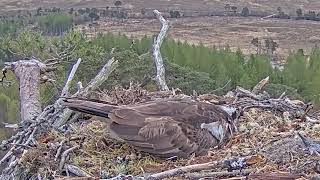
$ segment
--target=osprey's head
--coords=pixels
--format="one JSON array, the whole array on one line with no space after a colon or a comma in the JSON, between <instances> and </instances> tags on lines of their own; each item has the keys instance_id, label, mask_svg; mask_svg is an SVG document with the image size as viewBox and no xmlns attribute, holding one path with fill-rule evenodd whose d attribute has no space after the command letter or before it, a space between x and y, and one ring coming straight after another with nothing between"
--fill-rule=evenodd
<instances>
[{"instance_id":1,"label":"osprey's head","mask_svg":"<svg viewBox=\"0 0 320 180\"><path fill-rule=\"evenodd\" d=\"M218 107L222 109L224 111L230 116L232 120L235 120L237 117L237 112L236 108L228 106L218 105Z\"/></svg>"},{"instance_id":2,"label":"osprey's head","mask_svg":"<svg viewBox=\"0 0 320 180\"><path fill-rule=\"evenodd\" d=\"M230 138L237 129L235 125L235 121L237 118L237 113L236 108L231 107L227 106L219 106L221 105L217 106L220 108L229 115L229 118L227 119L221 119L221 121L213 122L208 124L204 123L201 124L201 128L203 129L207 129L220 143L224 141L226 139Z\"/></svg>"}]
</instances>

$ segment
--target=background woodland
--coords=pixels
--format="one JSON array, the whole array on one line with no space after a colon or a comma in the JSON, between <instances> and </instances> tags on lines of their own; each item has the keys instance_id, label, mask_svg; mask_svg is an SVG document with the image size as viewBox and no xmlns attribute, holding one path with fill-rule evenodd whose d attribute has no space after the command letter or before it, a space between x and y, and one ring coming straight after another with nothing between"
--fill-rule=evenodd
<instances>
[{"instance_id":1,"label":"background woodland","mask_svg":"<svg viewBox=\"0 0 320 180\"><path fill-rule=\"evenodd\" d=\"M59 66L58 72L53 75L56 82L42 85L42 104L46 105L55 101L64 83L65 78L70 68L77 58L82 58L82 65L77 73L77 78L85 84L95 75L98 70L111 57L110 52L119 60L120 66L100 89L111 89L118 85L127 86L131 83L141 83L143 87L149 90L157 90L153 79L155 71L150 51L152 44L153 38L147 36L141 39L136 39L120 34L105 33L99 34L95 37L88 37L83 33L75 29L75 25L80 21L69 13L51 12L44 15L38 15L27 18L6 18L0 20L0 66L5 62L34 57L45 60L54 57L67 51L68 55ZM308 59L301 50L291 52L282 68L273 67L270 62L270 54L266 52L261 52L247 56L242 53L240 49L236 52L232 52L228 46L222 47L207 47L201 44L195 45L184 42L176 41L168 37L163 44L161 49L165 64L167 74L166 78L169 87L180 88L185 94L192 94L194 90L199 93L213 92L217 94L223 94L238 86L250 89L260 80L270 75L270 83L264 90L276 97L280 96L284 91L291 97L305 100L320 105L320 48L314 47L311 55ZM4 82L0 89L0 121L12 123L19 119L18 87L12 74L8 74L8 78L11 82L9 87ZM92 21L98 18L89 12L87 21ZM257 39L252 44L259 43Z\"/></svg>"}]
</instances>

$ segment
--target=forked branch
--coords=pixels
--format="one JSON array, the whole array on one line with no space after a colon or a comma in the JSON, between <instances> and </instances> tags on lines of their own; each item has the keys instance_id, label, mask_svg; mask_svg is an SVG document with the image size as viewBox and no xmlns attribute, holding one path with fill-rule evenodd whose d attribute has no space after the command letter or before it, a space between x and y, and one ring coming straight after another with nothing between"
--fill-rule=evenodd
<instances>
[{"instance_id":1,"label":"forked branch","mask_svg":"<svg viewBox=\"0 0 320 180\"><path fill-rule=\"evenodd\" d=\"M81 86L75 94L71 96L81 96L85 97L86 96L91 92L97 89L109 76L117 66L118 65L118 61L117 61L113 58L107 62L96 76L95 78L91 80L89 84L84 88ZM52 121L55 128L58 128L62 126L67 123L70 118L72 114L72 110L68 109L64 109L62 113L57 117L52 118ZM76 117L80 114L76 112L75 117ZM65 89L67 85L68 84L66 84ZM60 102L61 98L60 100L57 100Z\"/></svg>"}]
</instances>

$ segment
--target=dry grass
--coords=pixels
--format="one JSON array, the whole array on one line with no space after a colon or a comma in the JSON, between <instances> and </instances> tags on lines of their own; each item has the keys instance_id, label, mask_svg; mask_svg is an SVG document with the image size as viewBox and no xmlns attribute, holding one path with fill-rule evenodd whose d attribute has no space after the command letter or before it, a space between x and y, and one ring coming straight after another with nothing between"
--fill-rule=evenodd
<instances>
[{"instance_id":1,"label":"dry grass","mask_svg":"<svg viewBox=\"0 0 320 180\"><path fill-rule=\"evenodd\" d=\"M111 175L123 174L127 174L127 173L136 175L141 173L141 169L146 166L151 165L155 165L159 162L154 158L145 154L143 155L131 147L126 144L117 142L116 140L108 138L105 133L104 123L94 121L82 126L78 126L76 129L76 134L80 134L86 138L82 144L82 147L71 160L71 163L85 169L90 173L96 176L102 171L106 172Z\"/></svg>"}]
</instances>

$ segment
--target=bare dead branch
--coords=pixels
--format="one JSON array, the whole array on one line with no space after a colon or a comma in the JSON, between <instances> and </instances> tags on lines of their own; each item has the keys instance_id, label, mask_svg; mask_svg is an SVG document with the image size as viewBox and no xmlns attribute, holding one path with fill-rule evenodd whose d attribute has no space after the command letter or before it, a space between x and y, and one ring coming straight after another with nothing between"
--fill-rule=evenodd
<instances>
[{"instance_id":1,"label":"bare dead branch","mask_svg":"<svg viewBox=\"0 0 320 180\"><path fill-rule=\"evenodd\" d=\"M6 161L13 156L13 152L18 150L22 147L16 146L15 145L10 148L10 149L3 157L0 161L0 165L4 163ZM20 144L22 140L20 139L16 141L13 142L16 144Z\"/></svg>"},{"instance_id":2,"label":"bare dead branch","mask_svg":"<svg viewBox=\"0 0 320 180\"><path fill-rule=\"evenodd\" d=\"M121 174L117 176L112 178L104 179L107 180L145 180L145 178L141 177L134 176L130 175L123 175Z\"/></svg>"},{"instance_id":3,"label":"bare dead branch","mask_svg":"<svg viewBox=\"0 0 320 180\"><path fill-rule=\"evenodd\" d=\"M79 95L83 96L87 96L89 93L89 92L93 91L97 88L104 82L106 81L106 80L109 76L114 70L117 66L118 65L118 61L113 58L111 58L103 67L100 71L96 76L96 77L89 82L88 86L83 89L82 91L77 94L73 95L75 96Z\"/></svg>"},{"instance_id":4,"label":"bare dead branch","mask_svg":"<svg viewBox=\"0 0 320 180\"><path fill-rule=\"evenodd\" d=\"M5 128L17 129L19 126L18 124L10 124L3 122L1 123L3 124Z\"/></svg>"},{"instance_id":5,"label":"bare dead branch","mask_svg":"<svg viewBox=\"0 0 320 180\"><path fill-rule=\"evenodd\" d=\"M286 96L286 92L283 92L279 97L278 99L282 99Z\"/></svg>"},{"instance_id":6,"label":"bare dead branch","mask_svg":"<svg viewBox=\"0 0 320 180\"><path fill-rule=\"evenodd\" d=\"M271 18L277 15L278 14L272 14L261 18L261 20L262 20L266 19Z\"/></svg>"},{"instance_id":7,"label":"bare dead branch","mask_svg":"<svg viewBox=\"0 0 320 180\"><path fill-rule=\"evenodd\" d=\"M66 141L67 140L64 140L60 142L59 147L55 156L55 159L54 159L56 162L61 153L63 146Z\"/></svg>"},{"instance_id":8,"label":"bare dead branch","mask_svg":"<svg viewBox=\"0 0 320 180\"><path fill-rule=\"evenodd\" d=\"M160 48L164 39L169 28L169 22L165 19L164 18L158 10L155 10L153 11L155 15L162 24L162 27L158 36L154 39L153 48L153 57L156 68L157 73L156 78L156 80L160 90L163 91L169 91L169 89L166 83L165 78L165 70L162 57L161 55Z\"/></svg>"},{"instance_id":9,"label":"bare dead branch","mask_svg":"<svg viewBox=\"0 0 320 180\"><path fill-rule=\"evenodd\" d=\"M197 164L186 166L180 167L162 172L154 174L148 177L147 179L164 179L164 178L180 176L187 173L205 170L208 170L218 168L227 168L230 170L234 170L241 169L247 166L252 165L246 162L256 156L248 156L246 157L234 158L225 160L217 161L210 162L201 164Z\"/></svg>"},{"instance_id":10,"label":"bare dead branch","mask_svg":"<svg viewBox=\"0 0 320 180\"><path fill-rule=\"evenodd\" d=\"M79 146L76 146L72 147L68 149L62 153L60 162L59 167L60 172L63 168L68 155L70 154L68 153L70 153L76 149L80 147Z\"/></svg>"},{"instance_id":11,"label":"bare dead branch","mask_svg":"<svg viewBox=\"0 0 320 180\"><path fill-rule=\"evenodd\" d=\"M70 86L73 78L74 78L76 72L81 62L81 58L79 58L76 63L77 64L74 64L70 73L68 77L64 87L61 93L62 98L63 96L67 96L69 91Z\"/></svg>"},{"instance_id":12,"label":"bare dead branch","mask_svg":"<svg viewBox=\"0 0 320 180\"><path fill-rule=\"evenodd\" d=\"M80 91L79 91L72 96L86 96L92 91L93 91L101 85L109 76L117 66L118 65L118 61L115 61L114 58L112 58L106 63L94 79L92 79L88 85ZM53 121L54 127L58 128L65 124L70 118L73 111L69 109L65 109L62 114L59 114L59 117L54 118L52 119L56 119ZM59 100L59 104L61 99ZM77 116L78 112L75 116Z\"/></svg>"},{"instance_id":13,"label":"bare dead branch","mask_svg":"<svg viewBox=\"0 0 320 180\"><path fill-rule=\"evenodd\" d=\"M48 83L54 84L56 81L55 80L48 77L48 76L45 75L40 78L40 82L41 84Z\"/></svg>"},{"instance_id":14,"label":"bare dead branch","mask_svg":"<svg viewBox=\"0 0 320 180\"><path fill-rule=\"evenodd\" d=\"M41 82L40 74L45 73L48 66L40 61L35 59L29 60L21 60L14 62L6 62L3 72L5 78L5 73L9 70L13 71L16 77L19 81L19 86L20 90L19 93L21 113L21 121L28 121L32 120L36 117L41 113L40 94L39 86ZM52 81L49 77L44 76L46 81Z\"/></svg>"},{"instance_id":15,"label":"bare dead branch","mask_svg":"<svg viewBox=\"0 0 320 180\"><path fill-rule=\"evenodd\" d=\"M269 76L259 82L254 88L253 87L252 93L255 94L259 93L265 86L269 81Z\"/></svg>"},{"instance_id":16,"label":"bare dead branch","mask_svg":"<svg viewBox=\"0 0 320 180\"><path fill-rule=\"evenodd\" d=\"M79 81L77 84L77 93L80 93L83 88L82 82Z\"/></svg>"},{"instance_id":17,"label":"bare dead branch","mask_svg":"<svg viewBox=\"0 0 320 180\"><path fill-rule=\"evenodd\" d=\"M5 155L0 161L0 164L3 164L6 160L10 158L13 153L13 151L15 148L15 146L13 146Z\"/></svg>"},{"instance_id":18,"label":"bare dead branch","mask_svg":"<svg viewBox=\"0 0 320 180\"><path fill-rule=\"evenodd\" d=\"M30 148L30 146L22 144L10 143L10 145L20 147L18 146L25 148Z\"/></svg>"},{"instance_id":19,"label":"bare dead branch","mask_svg":"<svg viewBox=\"0 0 320 180\"><path fill-rule=\"evenodd\" d=\"M253 169L243 169L245 170L230 171L232 172L227 171L215 172L209 172L193 173L189 173L184 176L185 177L189 179L194 179L211 178L215 178L213 179L224 177L228 177L243 176L244 176L248 175L256 170Z\"/></svg>"},{"instance_id":20,"label":"bare dead branch","mask_svg":"<svg viewBox=\"0 0 320 180\"><path fill-rule=\"evenodd\" d=\"M79 177L93 177L93 175L92 175L78 167L73 165L67 164L65 164L65 167L68 172L70 172L75 175Z\"/></svg>"},{"instance_id":21,"label":"bare dead branch","mask_svg":"<svg viewBox=\"0 0 320 180\"><path fill-rule=\"evenodd\" d=\"M35 134L38 129L38 127L35 127L30 135L27 140L24 144L25 146L29 145L29 144L32 140L33 139Z\"/></svg>"}]
</instances>

